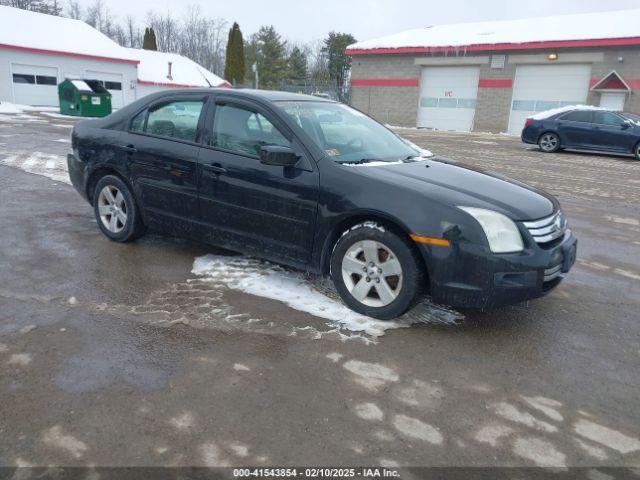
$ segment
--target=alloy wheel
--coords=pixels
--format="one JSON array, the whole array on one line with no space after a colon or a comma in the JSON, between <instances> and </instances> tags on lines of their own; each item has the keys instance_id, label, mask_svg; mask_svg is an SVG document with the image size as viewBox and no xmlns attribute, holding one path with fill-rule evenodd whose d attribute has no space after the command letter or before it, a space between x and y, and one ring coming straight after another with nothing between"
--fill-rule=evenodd
<instances>
[{"instance_id":1,"label":"alloy wheel","mask_svg":"<svg viewBox=\"0 0 640 480\"><path fill-rule=\"evenodd\" d=\"M372 307L384 307L395 301L402 289L403 273L402 267L397 257L391 249L382 243L374 240L364 240L355 243L346 252L342 261L342 277L347 289L354 299L365 305Z\"/></svg>"},{"instance_id":2,"label":"alloy wheel","mask_svg":"<svg viewBox=\"0 0 640 480\"><path fill-rule=\"evenodd\" d=\"M540 142L540 147L545 151L553 151L557 148L559 140L556 135L552 134L546 134L541 137Z\"/></svg>"},{"instance_id":3,"label":"alloy wheel","mask_svg":"<svg viewBox=\"0 0 640 480\"><path fill-rule=\"evenodd\" d=\"M98 210L101 221L106 229L113 233L120 233L125 227L127 220L127 207L124 197L118 188L111 185L106 185L100 192L98 198Z\"/></svg>"}]
</instances>

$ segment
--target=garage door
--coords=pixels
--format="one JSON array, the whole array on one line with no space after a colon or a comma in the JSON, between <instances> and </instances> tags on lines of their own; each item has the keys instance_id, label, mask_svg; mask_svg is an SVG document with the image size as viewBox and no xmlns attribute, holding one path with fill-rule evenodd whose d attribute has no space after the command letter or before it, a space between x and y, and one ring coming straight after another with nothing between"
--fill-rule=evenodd
<instances>
[{"instance_id":1,"label":"garage door","mask_svg":"<svg viewBox=\"0 0 640 480\"><path fill-rule=\"evenodd\" d=\"M123 86L123 79L122 74L118 74L93 71L86 71L86 75L88 79L94 79L100 81L105 88L109 91L112 97L112 108L116 109L124 107Z\"/></svg>"},{"instance_id":2,"label":"garage door","mask_svg":"<svg viewBox=\"0 0 640 480\"><path fill-rule=\"evenodd\" d=\"M479 67L427 67L422 70L421 79L420 102L418 113L417 126L420 127L441 130L468 131L472 129L475 113L479 76Z\"/></svg>"},{"instance_id":3,"label":"garage door","mask_svg":"<svg viewBox=\"0 0 640 480\"><path fill-rule=\"evenodd\" d=\"M40 106L59 106L57 89L58 79L58 69L55 67L47 67L22 64L11 64L12 77L14 98L14 102L18 104Z\"/></svg>"},{"instance_id":4,"label":"garage door","mask_svg":"<svg viewBox=\"0 0 640 480\"><path fill-rule=\"evenodd\" d=\"M591 70L591 65L525 65L517 66L513 90L512 106L509 123L508 132L512 134L520 134L524 125L526 118L538 112L573 104L582 104L586 102L589 86Z\"/></svg>"}]
</instances>

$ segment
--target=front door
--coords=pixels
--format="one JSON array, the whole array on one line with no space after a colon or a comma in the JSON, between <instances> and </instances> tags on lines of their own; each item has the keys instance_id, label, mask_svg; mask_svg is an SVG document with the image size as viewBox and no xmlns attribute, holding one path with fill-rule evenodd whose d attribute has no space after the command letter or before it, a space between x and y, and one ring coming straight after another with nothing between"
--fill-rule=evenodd
<instances>
[{"instance_id":1,"label":"front door","mask_svg":"<svg viewBox=\"0 0 640 480\"><path fill-rule=\"evenodd\" d=\"M623 111L625 103L626 97L626 93L606 92L602 92L600 102L600 107L604 108L608 110L617 111Z\"/></svg>"},{"instance_id":2,"label":"front door","mask_svg":"<svg viewBox=\"0 0 640 480\"><path fill-rule=\"evenodd\" d=\"M199 121L205 102L205 97L188 97L182 96L162 100L140 113L132 120L128 133L123 136L122 146L129 158L129 168L136 193L147 220L171 227L183 228L198 219L197 180L197 162L200 146L197 142Z\"/></svg>"},{"instance_id":3,"label":"front door","mask_svg":"<svg viewBox=\"0 0 640 480\"><path fill-rule=\"evenodd\" d=\"M308 263L312 252L318 199L319 177L315 167L302 146L276 117L256 104L237 100L222 102L218 100L206 125L207 145L201 149L198 166L200 214L212 242L245 252L257 251L264 257L299 263ZM296 167L271 166L262 164L259 159L260 149L264 145L279 145L292 147L301 158Z\"/></svg>"},{"instance_id":4,"label":"front door","mask_svg":"<svg viewBox=\"0 0 640 480\"><path fill-rule=\"evenodd\" d=\"M597 148L615 151L627 152L631 151L637 139L634 133L634 129L629 127L625 122L625 119L614 113L602 111L596 111L594 114L594 141Z\"/></svg>"}]
</instances>

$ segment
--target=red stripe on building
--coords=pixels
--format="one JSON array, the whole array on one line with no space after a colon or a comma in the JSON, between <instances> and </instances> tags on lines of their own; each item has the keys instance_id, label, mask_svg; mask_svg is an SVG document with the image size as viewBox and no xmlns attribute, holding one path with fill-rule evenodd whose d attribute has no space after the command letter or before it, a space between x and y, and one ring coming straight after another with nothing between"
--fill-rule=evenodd
<instances>
[{"instance_id":1,"label":"red stripe on building","mask_svg":"<svg viewBox=\"0 0 640 480\"><path fill-rule=\"evenodd\" d=\"M352 55L395 54L436 53L463 51L493 51L516 50L539 49L562 48L598 47L640 45L640 37L630 37L628 38L596 39L576 40L547 41L516 43L482 44L455 46L415 47L385 48L363 49L346 49L345 53Z\"/></svg>"},{"instance_id":2,"label":"red stripe on building","mask_svg":"<svg viewBox=\"0 0 640 480\"><path fill-rule=\"evenodd\" d=\"M481 88L512 88L513 84L512 79L480 79L478 86Z\"/></svg>"},{"instance_id":3,"label":"red stripe on building","mask_svg":"<svg viewBox=\"0 0 640 480\"><path fill-rule=\"evenodd\" d=\"M419 83L419 79L410 79L388 78L380 79L382 78L352 78L351 83L352 87L418 87Z\"/></svg>"},{"instance_id":4,"label":"red stripe on building","mask_svg":"<svg viewBox=\"0 0 640 480\"><path fill-rule=\"evenodd\" d=\"M631 89L636 90L640 90L640 78L630 79L625 78L624 80ZM590 81L589 87L591 88L600 82L603 79L597 78L591 78ZM605 88L607 87L602 87Z\"/></svg>"},{"instance_id":5,"label":"red stripe on building","mask_svg":"<svg viewBox=\"0 0 640 480\"><path fill-rule=\"evenodd\" d=\"M17 50L32 53L64 56L76 58L82 58L94 60L114 62L134 64L136 65L140 63L139 60L115 58L109 57L97 56L93 55L69 52L50 50L16 46L14 45L0 44L0 48Z\"/></svg>"}]
</instances>

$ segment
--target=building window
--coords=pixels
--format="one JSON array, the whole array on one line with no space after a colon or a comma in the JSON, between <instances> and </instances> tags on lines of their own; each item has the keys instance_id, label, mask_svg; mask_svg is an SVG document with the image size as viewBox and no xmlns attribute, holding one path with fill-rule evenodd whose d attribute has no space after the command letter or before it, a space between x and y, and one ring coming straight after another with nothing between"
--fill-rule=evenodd
<instances>
[{"instance_id":1,"label":"building window","mask_svg":"<svg viewBox=\"0 0 640 480\"><path fill-rule=\"evenodd\" d=\"M106 82L105 80L104 85L107 90L122 90L122 86L121 82L107 81Z\"/></svg>"},{"instance_id":2,"label":"building window","mask_svg":"<svg viewBox=\"0 0 640 480\"><path fill-rule=\"evenodd\" d=\"M36 78L36 83L39 85L53 85L53 86L57 85L57 78L53 76L47 76L37 75Z\"/></svg>"},{"instance_id":3,"label":"building window","mask_svg":"<svg viewBox=\"0 0 640 480\"><path fill-rule=\"evenodd\" d=\"M13 76L13 83L20 84L35 84L35 77L34 75L22 74L18 74L14 73Z\"/></svg>"}]
</instances>

